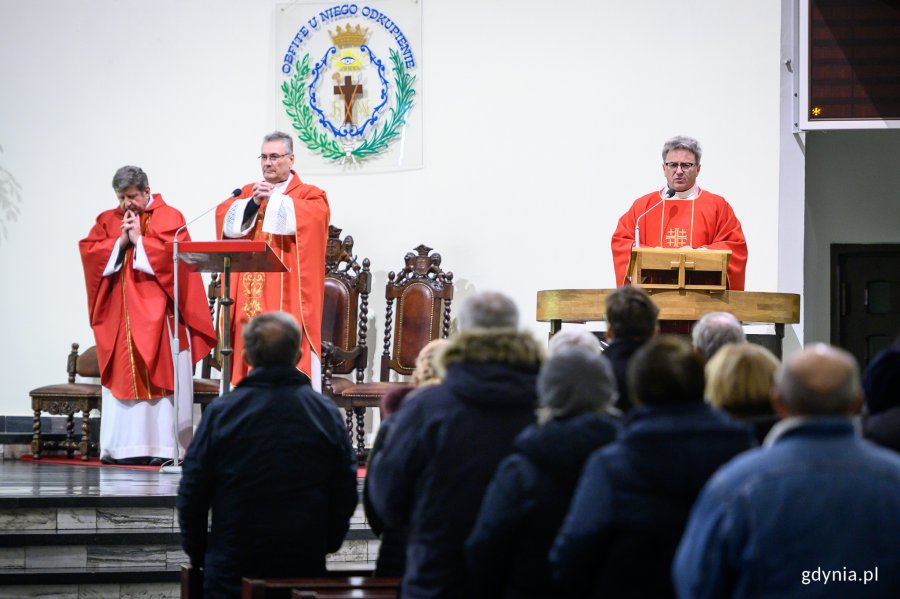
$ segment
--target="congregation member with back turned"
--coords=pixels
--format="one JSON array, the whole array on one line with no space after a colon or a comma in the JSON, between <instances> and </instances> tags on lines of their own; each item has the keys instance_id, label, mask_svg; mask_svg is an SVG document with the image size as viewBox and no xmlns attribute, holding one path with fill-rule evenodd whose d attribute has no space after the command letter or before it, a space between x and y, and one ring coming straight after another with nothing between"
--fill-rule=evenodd
<instances>
[{"instance_id":1,"label":"congregation member with back turned","mask_svg":"<svg viewBox=\"0 0 900 599\"><path fill-rule=\"evenodd\" d=\"M563 347L545 361L538 378L538 423L527 428L516 438L514 452L500 463L485 496L477 521L467 542L467 559L474 583L474 596L489 599L529 599L579 597L563 592L553 580L547 557L549 549L566 514L585 461L594 450L614 440L618 433L619 423L606 412L616 397L616 381L610 364L600 353L596 337L587 333L597 345L597 352L580 347Z\"/></svg>"},{"instance_id":2,"label":"congregation member with back turned","mask_svg":"<svg viewBox=\"0 0 900 599\"><path fill-rule=\"evenodd\" d=\"M210 598L240 597L241 578L320 577L326 574L326 555L340 549L358 500L355 459L345 427L335 404L312 389L308 377L296 368L301 348L302 333L294 317L281 311L257 315L243 330L243 356L254 369L229 393L214 400L207 408L187 454L176 503L184 550L195 568L203 568L205 595ZM213 518L207 531L210 510Z\"/></svg>"},{"instance_id":3,"label":"congregation member with back turned","mask_svg":"<svg viewBox=\"0 0 900 599\"><path fill-rule=\"evenodd\" d=\"M595 451L585 465L569 511L551 550L550 562L559 583L579 597L655 599L675 596L670 576L672 559L694 502L705 482L722 464L755 445L750 429L704 403L704 374L702 361L687 340L664 334L648 341L634 356L629 367L629 383L635 407L627 417L619 439Z\"/></svg>"},{"instance_id":4,"label":"congregation member with back turned","mask_svg":"<svg viewBox=\"0 0 900 599\"><path fill-rule=\"evenodd\" d=\"M543 346L528 333L518 330L518 310L511 299L496 292L481 292L465 300L459 314L459 332L440 358L446 369L445 382L418 392L404 403L377 460L369 471L369 496L375 509L389 526L409 525L406 566L401 595L405 599L430 598L463 598L473 596L465 559L465 542L473 525L485 491L499 462L513 450L513 440L523 429L535 421L536 379L543 356Z\"/></svg>"},{"instance_id":5,"label":"congregation member with back turned","mask_svg":"<svg viewBox=\"0 0 900 599\"><path fill-rule=\"evenodd\" d=\"M780 599L822 597L846 599L900 597L900 455L857 437L850 416L857 411L862 400L859 371L854 357L842 349L817 343L789 357L778 372L772 401L775 411L784 418L772 428L762 447L738 457L718 471L707 484L694 507L672 567L677 595L683 599L776 597Z\"/></svg>"}]
</instances>

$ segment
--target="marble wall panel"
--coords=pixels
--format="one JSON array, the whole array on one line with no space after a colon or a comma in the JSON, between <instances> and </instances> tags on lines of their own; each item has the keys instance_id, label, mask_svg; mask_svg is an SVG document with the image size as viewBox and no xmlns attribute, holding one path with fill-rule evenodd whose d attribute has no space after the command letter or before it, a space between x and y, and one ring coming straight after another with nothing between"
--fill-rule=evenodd
<instances>
[{"instance_id":1,"label":"marble wall panel","mask_svg":"<svg viewBox=\"0 0 900 599\"><path fill-rule=\"evenodd\" d=\"M46 568L85 568L87 561L87 549L83 546L31 546L25 548L25 569Z\"/></svg>"},{"instance_id":2,"label":"marble wall panel","mask_svg":"<svg viewBox=\"0 0 900 599\"><path fill-rule=\"evenodd\" d=\"M114 546L90 546L86 548L86 563L89 568L126 568L130 567L151 568L164 568L166 564L166 549L158 547L121 545Z\"/></svg>"},{"instance_id":3,"label":"marble wall panel","mask_svg":"<svg viewBox=\"0 0 900 599\"><path fill-rule=\"evenodd\" d=\"M120 599L180 599L180 586L177 584L157 583L159 584L123 584L120 588Z\"/></svg>"},{"instance_id":4,"label":"marble wall panel","mask_svg":"<svg viewBox=\"0 0 900 599\"><path fill-rule=\"evenodd\" d=\"M57 511L57 530L81 530L88 529L92 530L97 528L96 508L59 508Z\"/></svg>"},{"instance_id":5,"label":"marble wall panel","mask_svg":"<svg viewBox=\"0 0 900 599\"><path fill-rule=\"evenodd\" d=\"M350 540L344 542L340 549L336 552L327 556L327 562L363 562L368 561L368 556L367 541L363 540Z\"/></svg>"},{"instance_id":6,"label":"marble wall panel","mask_svg":"<svg viewBox=\"0 0 900 599\"><path fill-rule=\"evenodd\" d=\"M2 586L0 589L0 599L78 599L78 591L74 588L68 588L56 586Z\"/></svg>"},{"instance_id":7,"label":"marble wall panel","mask_svg":"<svg viewBox=\"0 0 900 599\"><path fill-rule=\"evenodd\" d=\"M120 599L120 584L106 584L104 585L78 585L78 599Z\"/></svg>"},{"instance_id":8,"label":"marble wall panel","mask_svg":"<svg viewBox=\"0 0 900 599\"><path fill-rule=\"evenodd\" d=\"M184 564L185 565L189 564L190 560L183 550L179 547L166 547L166 562L167 568L177 567Z\"/></svg>"},{"instance_id":9,"label":"marble wall panel","mask_svg":"<svg viewBox=\"0 0 900 599\"><path fill-rule=\"evenodd\" d=\"M380 547L380 540L371 540L367 541L367 545L368 561L376 561Z\"/></svg>"},{"instance_id":10,"label":"marble wall panel","mask_svg":"<svg viewBox=\"0 0 900 599\"><path fill-rule=\"evenodd\" d=\"M170 528L176 525L174 508L166 507L134 508L97 508L96 520L98 529L111 528Z\"/></svg>"},{"instance_id":11,"label":"marble wall panel","mask_svg":"<svg viewBox=\"0 0 900 599\"><path fill-rule=\"evenodd\" d=\"M57 510L55 509L20 508L22 509L12 509L0 511L0 530L56 530Z\"/></svg>"},{"instance_id":12,"label":"marble wall panel","mask_svg":"<svg viewBox=\"0 0 900 599\"><path fill-rule=\"evenodd\" d=\"M20 569L25 567L25 547L4 547L0 549L0 571L11 568Z\"/></svg>"},{"instance_id":13,"label":"marble wall panel","mask_svg":"<svg viewBox=\"0 0 900 599\"><path fill-rule=\"evenodd\" d=\"M362 505L363 504L359 504L356 509L350 520L350 529L362 529L367 527L367 524L364 509Z\"/></svg>"}]
</instances>

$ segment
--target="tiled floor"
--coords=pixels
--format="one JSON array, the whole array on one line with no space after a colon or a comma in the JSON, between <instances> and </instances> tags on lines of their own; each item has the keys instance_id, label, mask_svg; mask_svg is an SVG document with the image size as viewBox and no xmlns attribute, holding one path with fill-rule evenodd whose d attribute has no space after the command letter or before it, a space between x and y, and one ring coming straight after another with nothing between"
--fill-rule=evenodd
<instances>
[{"instance_id":1,"label":"tiled floor","mask_svg":"<svg viewBox=\"0 0 900 599\"><path fill-rule=\"evenodd\" d=\"M89 498L96 499L107 497L175 497L180 479L180 474L162 474L157 471L72 465L27 463L16 460L0 460L0 507L12 507L24 503L34 507L41 503L40 498L53 499L53 506L61 506L60 499L64 500L62 504L75 505L82 503L89 505L103 505L103 501L84 501Z\"/></svg>"}]
</instances>

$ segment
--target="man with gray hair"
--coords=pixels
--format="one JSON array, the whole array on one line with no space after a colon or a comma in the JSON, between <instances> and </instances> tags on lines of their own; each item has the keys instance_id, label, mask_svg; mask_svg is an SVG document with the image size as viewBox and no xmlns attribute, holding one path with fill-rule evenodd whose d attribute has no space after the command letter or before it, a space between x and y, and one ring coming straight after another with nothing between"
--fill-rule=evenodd
<instances>
[{"instance_id":1,"label":"man with gray hair","mask_svg":"<svg viewBox=\"0 0 900 599\"><path fill-rule=\"evenodd\" d=\"M573 348L579 348L592 353L601 354L603 349L597 336L591 332L583 329L566 329L555 334L551 337L548 346L548 355L553 355L559 352Z\"/></svg>"},{"instance_id":2,"label":"man with gray hair","mask_svg":"<svg viewBox=\"0 0 900 599\"><path fill-rule=\"evenodd\" d=\"M192 433L192 366L204 357L217 342L201 277L184 269L179 272L179 323L174 323L175 302L172 251L165 248L185 222L181 213L151 191L146 173L137 166L123 166L115 173L112 184L119 206L100 213L88 236L79 243L84 272L90 321L95 337L102 389L102 414L100 437L100 460L105 463L160 465L176 453L176 426L179 459L190 440ZM179 387L178 398L174 397L176 362ZM173 341L180 339L177 358L173 359ZM190 241L189 233L184 229L178 241Z\"/></svg>"},{"instance_id":3,"label":"man with gray hair","mask_svg":"<svg viewBox=\"0 0 900 599\"><path fill-rule=\"evenodd\" d=\"M235 355L240 355L242 348L241 330L256 314L271 311L286 311L298 320L303 335L301 358L296 366L310 378L314 389L321 390L321 326L324 292L324 265L330 210L325 192L316 187L303 183L292 167L294 163L293 142L290 135L276 131L264 137L259 158L261 163L263 180L243 186L239 195L222 203L216 210L217 237L221 238L266 241L289 269L283 273L263 273L245 272L232 274L231 288L236 294L231 322ZM232 364L232 382L236 384L248 372L246 364Z\"/></svg>"},{"instance_id":4,"label":"man with gray hair","mask_svg":"<svg viewBox=\"0 0 900 599\"><path fill-rule=\"evenodd\" d=\"M243 330L243 358L254 368L233 391L214 400L208 407L186 456L177 502L183 547L194 567L203 567L206 597L240 597L242 578L322 577L325 573L325 555L339 550L358 501L355 459L343 423L335 404L311 389L309 378L296 368L303 334L292 314L272 312L256 316ZM211 529L207 527L210 510L213 514Z\"/></svg>"},{"instance_id":5,"label":"man with gray hair","mask_svg":"<svg viewBox=\"0 0 900 599\"><path fill-rule=\"evenodd\" d=\"M692 330L692 341L694 346L702 355L706 361L710 360L721 347L729 343L746 343L746 338L740 322L732 314L725 312L710 312L703 315L699 321L695 324Z\"/></svg>"},{"instance_id":6,"label":"man with gray hair","mask_svg":"<svg viewBox=\"0 0 900 599\"><path fill-rule=\"evenodd\" d=\"M822 596L859 597L900 597L900 553L896 550L900 533L900 456L857 437L849 416L857 411L862 399L858 366L850 354L836 347L816 343L791 356L780 369L772 402L776 412L785 418L770 431L762 448L743 454L719 470L704 489L696 503L673 564L674 581L679 597L799 597ZM834 526L837 517L847 530Z\"/></svg>"},{"instance_id":7,"label":"man with gray hair","mask_svg":"<svg viewBox=\"0 0 900 599\"><path fill-rule=\"evenodd\" d=\"M518 309L509 297L495 292L481 292L464 300L459 317L460 330L440 357L447 371L443 383L417 392L396 415L391 434L368 473L370 501L389 526L409 526L406 573L403 580L403 598L474 596L464 557L464 544L475 520L484 493L498 463L512 451L514 438L535 419L536 379L543 356L542 346L529 334L518 330Z\"/></svg>"},{"instance_id":8,"label":"man with gray hair","mask_svg":"<svg viewBox=\"0 0 900 599\"><path fill-rule=\"evenodd\" d=\"M684 136L676 136L665 142L662 151L662 169L667 183L661 190L651 192L637 199L629 210L619 220L611 242L617 287L625 283L632 248L635 244L635 231L640 227L640 247L681 248L731 250L732 254L728 266L728 288L743 291L747 256L746 241L739 221L728 203L723 197L702 189L696 183L701 167L701 149L698 140Z\"/></svg>"}]
</instances>

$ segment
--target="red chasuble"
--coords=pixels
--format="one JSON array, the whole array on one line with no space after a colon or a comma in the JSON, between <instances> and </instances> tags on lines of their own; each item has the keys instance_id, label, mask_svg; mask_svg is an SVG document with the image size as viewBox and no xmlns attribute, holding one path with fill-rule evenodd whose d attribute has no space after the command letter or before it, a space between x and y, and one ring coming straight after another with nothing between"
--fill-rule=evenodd
<instances>
[{"instance_id":1,"label":"red chasuble","mask_svg":"<svg viewBox=\"0 0 900 599\"><path fill-rule=\"evenodd\" d=\"M232 336L234 351L232 383L237 384L250 369L242 360L243 343L242 329L256 314L273 311L283 311L293 314L302 329L301 356L297 366L307 376L311 375L311 353L321 356L321 324L323 307L325 256L330 210L325 192L317 187L302 183L295 172L291 171L292 178L282 193L293 200L297 235L277 235L262 231L269 200L263 200L257 213L254 226L242 239L267 242L289 270L283 273L233 273L231 287L235 300L232 310ZM240 196L225 202L216 209L217 238L223 239L223 223L230 207L235 201L252 197L252 183L242 187Z\"/></svg>"},{"instance_id":2,"label":"red chasuble","mask_svg":"<svg viewBox=\"0 0 900 599\"><path fill-rule=\"evenodd\" d=\"M747 249L746 241L739 222L732 209L723 197L699 188L697 197L693 200L667 199L640 219L640 247L674 248L689 247L732 251L728 268L728 288L734 290L744 290ZM617 286L624 285L627 274L627 269L634 240L635 220L662 199L662 190L638 198L629 210L619 220L611 242Z\"/></svg>"},{"instance_id":3,"label":"red chasuble","mask_svg":"<svg viewBox=\"0 0 900 599\"><path fill-rule=\"evenodd\" d=\"M102 383L118 399L150 399L171 395L174 386L173 363L169 331L174 321L174 283L172 253L165 250L165 243L173 240L175 231L185 223L182 213L165 203L160 195L154 193L153 200L141 216L142 244L155 275L133 269L134 245L126 250L121 268L107 277L102 276L121 231L124 214L120 207L101 213L87 237L79 242L84 271L90 320L95 337ZM187 340L190 335L193 364L200 361L217 342L201 275L179 267L179 314L181 321L178 330L181 350L187 349ZM186 230L180 240L189 241Z\"/></svg>"}]
</instances>

